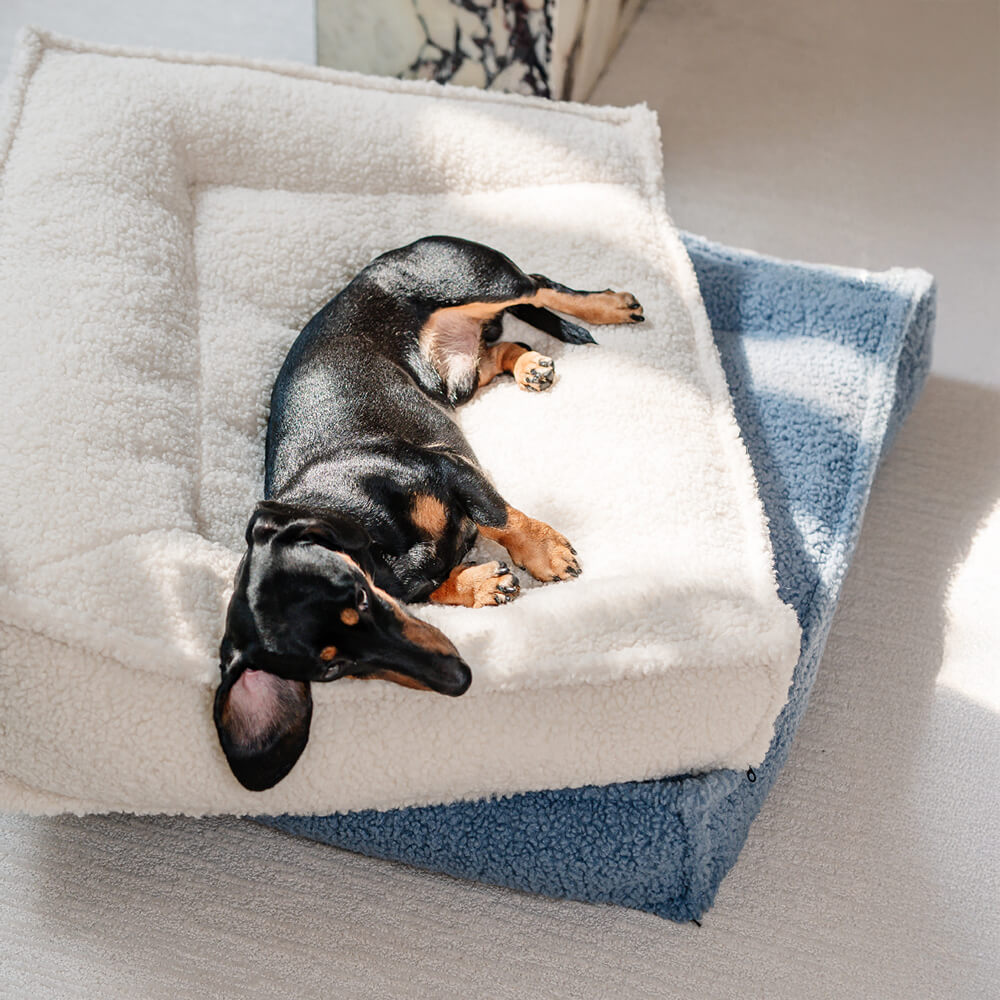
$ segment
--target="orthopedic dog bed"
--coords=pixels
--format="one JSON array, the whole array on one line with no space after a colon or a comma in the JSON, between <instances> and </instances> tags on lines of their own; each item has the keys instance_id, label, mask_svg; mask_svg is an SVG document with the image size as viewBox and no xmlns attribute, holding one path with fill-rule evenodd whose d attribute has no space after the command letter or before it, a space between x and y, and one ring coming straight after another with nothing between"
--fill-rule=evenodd
<instances>
[{"instance_id":1,"label":"orthopedic dog bed","mask_svg":"<svg viewBox=\"0 0 1000 1000\"><path fill-rule=\"evenodd\" d=\"M9 445L0 475L0 695L0 807L38 812L310 813L420 805L761 764L798 657L800 632L793 610L779 598L764 515L690 261L664 209L656 118L646 109L596 109L287 66L99 48L28 32L14 63L8 118L1 134L0 327L9 374L0 406ZM248 793L229 773L210 716L223 616L249 513L261 493L263 437L270 385L302 323L376 253L438 231L495 245L522 266L578 288L627 288L645 304L646 324L597 330L600 347L564 346L519 326L517 334L556 358L558 381L544 396L495 383L461 412L468 438L509 502L565 532L579 550L585 573L575 582L530 587L512 605L480 610L428 606L421 612L453 640L473 669L473 686L460 700L350 679L316 686L311 740L293 774L265 794Z\"/></svg>"},{"instance_id":2,"label":"orthopedic dog bed","mask_svg":"<svg viewBox=\"0 0 1000 1000\"><path fill-rule=\"evenodd\" d=\"M935 297L929 274L899 269L879 274L782 262L685 236L734 399L736 414L755 469L770 528L781 597L794 606L802 626L802 651L763 766L651 781L539 792L445 806L313 817L291 816L266 820L271 826L335 845L460 876L555 896L625 905L676 920L696 919L711 905L785 759L807 701L855 543L877 464L919 393L929 368Z\"/></svg>"}]
</instances>

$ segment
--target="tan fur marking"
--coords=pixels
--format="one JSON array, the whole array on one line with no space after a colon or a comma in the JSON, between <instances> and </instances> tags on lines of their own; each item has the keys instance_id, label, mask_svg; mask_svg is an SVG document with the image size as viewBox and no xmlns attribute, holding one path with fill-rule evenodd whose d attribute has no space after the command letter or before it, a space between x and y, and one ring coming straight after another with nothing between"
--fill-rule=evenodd
<instances>
[{"instance_id":1,"label":"tan fur marking","mask_svg":"<svg viewBox=\"0 0 1000 1000\"><path fill-rule=\"evenodd\" d=\"M360 619L358 611L353 608L344 608L339 615L340 619L345 625L352 626L357 624Z\"/></svg>"},{"instance_id":2,"label":"tan fur marking","mask_svg":"<svg viewBox=\"0 0 1000 1000\"><path fill-rule=\"evenodd\" d=\"M505 547L514 561L528 570L537 580L546 581L574 577L580 574L580 567L568 540L544 522L531 518L514 508L507 506L507 524L500 528L479 525L480 533Z\"/></svg>"},{"instance_id":3,"label":"tan fur marking","mask_svg":"<svg viewBox=\"0 0 1000 1000\"><path fill-rule=\"evenodd\" d=\"M425 691L432 691L433 689L423 684L414 678L404 674L388 669L380 669L371 673L360 675L358 679L367 680L381 680L393 682L405 687Z\"/></svg>"},{"instance_id":4,"label":"tan fur marking","mask_svg":"<svg viewBox=\"0 0 1000 1000\"><path fill-rule=\"evenodd\" d=\"M517 343L503 342L493 345L485 349L480 356L479 365L479 388L483 387L499 374L504 373L514 373L516 363L521 356L529 352Z\"/></svg>"},{"instance_id":5,"label":"tan fur marking","mask_svg":"<svg viewBox=\"0 0 1000 1000\"><path fill-rule=\"evenodd\" d=\"M516 577L508 572L500 572L500 564L494 561L486 564L459 566L453 570L446 581L429 595L428 601L434 603L478 608L506 603L516 595L518 588Z\"/></svg>"},{"instance_id":6,"label":"tan fur marking","mask_svg":"<svg viewBox=\"0 0 1000 1000\"><path fill-rule=\"evenodd\" d=\"M500 312L515 305L530 302L534 296L524 296L497 302L473 302L437 310L431 316L429 322L440 316L460 316L482 322L491 319Z\"/></svg>"},{"instance_id":7,"label":"tan fur marking","mask_svg":"<svg viewBox=\"0 0 1000 1000\"><path fill-rule=\"evenodd\" d=\"M634 322L633 315L642 316L642 308L631 293L608 291L577 295L544 288L538 291L534 300L536 304L573 316L595 324L617 324Z\"/></svg>"},{"instance_id":8,"label":"tan fur marking","mask_svg":"<svg viewBox=\"0 0 1000 1000\"><path fill-rule=\"evenodd\" d=\"M410 641L430 652L458 656L458 651L442 632L429 624L407 614L396 599L373 583L368 574L364 574L374 592L390 609L401 625L402 634ZM355 561L350 557L342 553L337 553L346 561L360 570Z\"/></svg>"},{"instance_id":9,"label":"tan fur marking","mask_svg":"<svg viewBox=\"0 0 1000 1000\"><path fill-rule=\"evenodd\" d=\"M446 384L459 383L466 379L475 377L480 348L483 324L510 306L530 301L531 296L496 302L475 302L439 309L432 313L420 331L418 339L421 353L437 371Z\"/></svg>"},{"instance_id":10,"label":"tan fur marking","mask_svg":"<svg viewBox=\"0 0 1000 1000\"><path fill-rule=\"evenodd\" d=\"M406 615L401 632L408 640L430 652L446 655L457 655L457 650L445 636L437 629L430 625L415 618Z\"/></svg>"},{"instance_id":11,"label":"tan fur marking","mask_svg":"<svg viewBox=\"0 0 1000 1000\"><path fill-rule=\"evenodd\" d=\"M323 649L319 655L321 660L328 662L335 658L337 654L337 648L333 646L328 646Z\"/></svg>"},{"instance_id":12,"label":"tan fur marking","mask_svg":"<svg viewBox=\"0 0 1000 1000\"><path fill-rule=\"evenodd\" d=\"M385 591L375 585L368 574L364 574L375 594L388 605L390 609L402 626L402 634L412 642L431 652L457 656L458 652L443 633L429 624L407 614L397 600ZM360 569L355 561L342 553L337 553L345 560Z\"/></svg>"},{"instance_id":13,"label":"tan fur marking","mask_svg":"<svg viewBox=\"0 0 1000 1000\"><path fill-rule=\"evenodd\" d=\"M426 494L417 494L412 498L411 509L411 519L415 526L428 536L432 538L438 538L444 533L448 520L448 513L444 504L436 497Z\"/></svg>"}]
</instances>

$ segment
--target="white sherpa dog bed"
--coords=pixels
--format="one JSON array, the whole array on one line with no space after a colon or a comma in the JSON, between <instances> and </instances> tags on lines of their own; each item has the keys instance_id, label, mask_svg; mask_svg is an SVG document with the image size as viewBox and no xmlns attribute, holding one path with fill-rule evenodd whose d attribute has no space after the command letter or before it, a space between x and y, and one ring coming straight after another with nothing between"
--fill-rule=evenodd
<instances>
[{"instance_id":1,"label":"white sherpa dog bed","mask_svg":"<svg viewBox=\"0 0 1000 1000\"><path fill-rule=\"evenodd\" d=\"M799 651L795 614L777 599L767 531L691 267L662 206L658 127L647 109L596 109L288 66L99 48L28 32L15 63L2 146L0 325L4 361L0 623L0 806L40 812L75 811L314 813L410 805L754 764L763 758ZM375 254L433 232L458 235L494 245L522 267L576 287L630 289L646 307L644 326L596 328L600 346L568 347L520 325L515 333L556 358L557 382L548 394L526 394L500 379L462 410L466 435L509 502L567 534L579 552L585 573L573 582L527 587L511 605L483 610L429 606L417 612L447 633L473 668L473 687L458 699L353 679L315 686L310 744L292 774L268 793L248 793L232 777L216 739L211 711L224 613L248 515L261 495L263 441L270 388L285 353L304 322Z\"/></svg>"}]
</instances>

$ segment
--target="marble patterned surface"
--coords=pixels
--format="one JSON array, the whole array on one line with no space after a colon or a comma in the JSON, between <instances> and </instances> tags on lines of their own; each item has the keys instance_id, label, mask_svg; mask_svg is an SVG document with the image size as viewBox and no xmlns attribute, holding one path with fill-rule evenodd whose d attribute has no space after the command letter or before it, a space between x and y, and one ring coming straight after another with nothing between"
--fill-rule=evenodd
<instances>
[{"instance_id":1,"label":"marble patterned surface","mask_svg":"<svg viewBox=\"0 0 1000 1000\"><path fill-rule=\"evenodd\" d=\"M317 0L317 44L319 64L340 68L541 96L582 100L587 96L644 0Z\"/></svg>"},{"instance_id":2,"label":"marble patterned surface","mask_svg":"<svg viewBox=\"0 0 1000 1000\"><path fill-rule=\"evenodd\" d=\"M324 65L373 73L551 97L549 70L553 11L559 0L317 0L318 61Z\"/></svg>"}]
</instances>

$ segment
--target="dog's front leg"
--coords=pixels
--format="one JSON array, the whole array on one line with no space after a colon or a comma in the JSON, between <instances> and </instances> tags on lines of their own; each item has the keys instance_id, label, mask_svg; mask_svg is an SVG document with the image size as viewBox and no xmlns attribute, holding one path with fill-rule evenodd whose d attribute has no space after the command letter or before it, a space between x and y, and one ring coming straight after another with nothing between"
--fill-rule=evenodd
<instances>
[{"instance_id":1,"label":"dog's front leg","mask_svg":"<svg viewBox=\"0 0 1000 1000\"><path fill-rule=\"evenodd\" d=\"M507 521L503 526L497 527L478 525L480 533L503 546L517 565L524 568L540 581L552 581L568 579L580 575L581 569L575 550L566 538L546 523L528 516L512 507L507 506Z\"/></svg>"}]
</instances>

